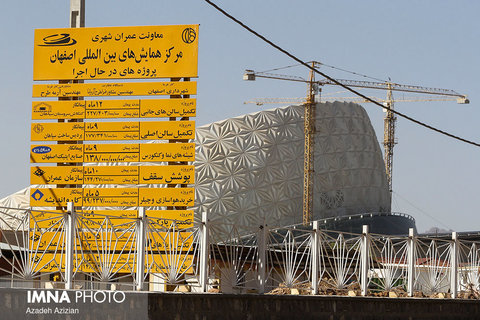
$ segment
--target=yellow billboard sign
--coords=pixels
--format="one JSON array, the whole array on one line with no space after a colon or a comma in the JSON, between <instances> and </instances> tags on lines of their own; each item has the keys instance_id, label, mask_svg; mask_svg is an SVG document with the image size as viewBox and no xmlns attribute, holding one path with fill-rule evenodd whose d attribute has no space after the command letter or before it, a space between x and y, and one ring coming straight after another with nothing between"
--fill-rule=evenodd
<instances>
[{"instance_id":1,"label":"yellow billboard sign","mask_svg":"<svg viewBox=\"0 0 480 320\"><path fill-rule=\"evenodd\" d=\"M108 118L135 118L139 117L139 110L140 100L90 100L84 102L85 114L85 119Z\"/></svg>"},{"instance_id":2,"label":"yellow billboard sign","mask_svg":"<svg viewBox=\"0 0 480 320\"><path fill-rule=\"evenodd\" d=\"M195 161L195 143L173 143L169 144L151 143L145 144L140 144L140 151L139 162L167 162L178 161L176 162L185 161Z\"/></svg>"},{"instance_id":3,"label":"yellow billboard sign","mask_svg":"<svg viewBox=\"0 0 480 320\"><path fill-rule=\"evenodd\" d=\"M144 184L194 184L194 166L186 166L176 165L174 166L139 166L139 182L137 183Z\"/></svg>"},{"instance_id":4,"label":"yellow billboard sign","mask_svg":"<svg viewBox=\"0 0 480 320\"><path fill-rule=\"evenodd\" d=\"M146 121L144 122L84 122L36 123L31 123L31 141L60 141L123 140L177 140L194 139L195 135L195 121Z\"/></svg>"},{"instance_id":5,"label":"yellow billboard sign","mask_svg":"<svg viewBox=\"0 0 480 320\"><path fill-rule=\"evenodd\" d=\"M138 177L139 171L137 166L83 166L84 180L84 184L138 184Z\"/></svg>"},{"instance_id":6,"label":"yellow billboard sign","mask_svg":"<svg viewBox=\"0 0 480 320\"><path fill-rule=\"evenodd\" d=\"M30 207L44 207L67 206L68 202L73 202L77 206L107 207L116 206L159 206L166 207L172 206L189 207L194 205L194 188L32 188L30 191Z\"/></svg>"},{"instance_id":7,"label":"yellow billboard sign","mask_svg":"<svg viewBox=\"0 0 480 320\"><path fill-rule=\"evenodd\" d=\"M193 274L195 267L194 260L194 256L189 254L157 254L151 255L151 254L146 256L146 272L151 273L169 274L171 270L172 271L176 271L179 275L180 273L187 274Z\"/></svg>"},{"instance_id":8,"label":"yellow billboard sign","mask_svg":"<svg viewBox=\"0 0 480 320\"><path fill-rule=\"evenodd\" d=\"M138 210L79 210L75 212L78 214L77 227L79 228L83 228L87 227L93 229L122 226L125 229L130 227L136 223L136 219L138 216ZM30 218L30 230L48 229L63 228L62 220L64 216L65 210L50 210L46 211L40 210L31 210L32 215Z\"/></svg>"},{"instance_id":9,"label":"yellow billboard sign","mask_svg":"<svg viewBox=\"0 0 480 320\"><path fill-rule=\"evenodd\" d=\"M149 220L151 229L155 229L170 228L174 221L177 229L183 229L193 227L194 215L194 210L147 210L146 214Z\"/></svg>"},{"instance_id":10,"label":"yellow billboard sign","mask_svg":"<svg viewBox=\"0 0 480 320\"><path fill-rule=\"evenodd\" d=\"M98 163L111 162L164 162L195 161L195 143L148 143L146 144L96 144L74 145L61 144L59 145L32 145L30 149L30 163L63 163L86 162Z\"/></svg>"},{"instance_id":11,"label":"yellow billboard sign","mask_svg":"<svg viewBox=\"0 0 480 320\"><path fill-rule=\"evenodd\" d=\"M194 238L194 234L191 232L171 231L173 232L149 232L147 235L147 243L146 245L147 251L150 251L154 253L165 254L171 253L193 251L194 249L192 246Z\"/></svg>"},{"instance_id":12,"label":"yellow billboard sign","mask_svg":"<svg viewBox=\"0 0 480 320\"><path fill-rule=\"evenodd\" d=\"M83 205L86 206L102 207L117 206L137 206L138 202L138 195L139 193L137 188L83 188Z\"/></svg>"},{"instance_id":13,"label":"yellow billboard sign","mask_svg":"<svg viewBox=\"0 0 480 320\"><path fill-rule=\"evenodd\" d=\"M63 216L64 211L60 210L51 210L47 211L33 210L32 209L31 214L29 221L30 229L35 230L44 229L51 228L49 229L58 228L63 228L63 222L64 214Z\"/></svg>"},{"instance_id":14,"label":"yellow billboard sign","mask_svg":"<svg viewBox=\"0 0 480 320\"><path fill-rule=\"evenodd\" d=\"M84 252L101 250L102 251L129 251L135 249L135 230L133 229L121 232L100 231L96 233L79 232L76 236L75 245L78 253L81 249ZM55 251L63 249L64 245L64 241L65 233L58 231L46 231L44 232L35 232L30 234L30 247L32 251Z\"/></svg>"},{"instance_id":15,"label":"yellow billboard sign","mask_svg":"<svg viewBox=\"0 0 480 320\"><path fill-rule=\"evenodd\" d=\"M31 141L77 141L84 140L84 135L85 123L73 122L65 122L61 123L31 123Z\"/></svg>"},{"instance_id":16,"label":"yellow billboard sign","mask_svg":"<svg viewBox=\"0 0 480 320\"><path fill-rule=\"evenodd\" d=\"M137 221L134 220L138 217L138 210L85 210L77 212L79 219L77 223L79 228L88 227L92 229L97 229L101 228L114 227L121 225L125 228L128 228ZM193 227L194 215L193 210L146 210L146 214L149 220L151 229L158 230L162 230L169 229L174 221L175 223L175 229L184 229ZM62 228L63 226L62 221L64 217L62 213L66 212L62 210L50 210L46 211L36 210L32 210L32 215L30 219L30 227L32 230Z\"/></svg>"},{"instance_id":17,"label":"yellow billboard sign","mask_svg":"<svg viewBox=\"0 0 480 320\"><path fill-rule=\"evenodd\" d=\"M34 61L33 76L34 80L51 80L145 78L197 77L198 35L198 25L174 25L170 26L107 27L99 28L35 29L34 44Z\"/></svg>"},{"instance_id":18,"label":"yellow billboard sign","mask_svg":"<svg viewBox=\"0 0 480 320\"><path fill-rule=\"evenodd\" d=\"M157 117L192 117L196 116L196 99L191 98L185 99L180 99L145 99L140 101L140 117L144 118Z\"/></svg>"},{"instance_id":19,"label":"yellow billboard sign","mask_svg":"<svg viewBox=\"0 0 480 320\"><path fill-rule=\"evenodd\" d=\"M30 182L32 184L62 185L73 184L151 184L190 184L194 183L194 166L187 166L177 165L175 166L54 166L39 166L31 167Z\"/></svg>"},{"instance_id":20,"label":"yellow billboard sign","mask_svg":"<svg viewBox=\"0 0 480 320\"><path fill-rule=\"evenodd\" d=\"M78 188L30 188L30 207L46 207L67 206L68 202L73 202L77 206L82 206L83 200L83 194L82 189Z\"/></svg>"},{"instance_id":21,"label":"yellow billboard sign","mask_svg":"<svg viewBox=\"0 0 480 320\"><path fill-rule=\"evenodd\" d=\"M61 250L64 246L65 235L62 229L58 229L57 231L35 232L29 233L29 248L34 252L42 252L47 250L52 251Z\"/></svg>"},{"instance_id":22,"label":"yellow billboard sign","mask_svg":"<svg viewBox=\"0 0 480 320\"><path fill-rule=\"evenodd\" d=\"M139 158L140 148L139 144L84 144L84 157L83 162L134 162L141 161Z\"/></svg>"},{"instance_id":23,"label":"yellow billboard sign","mask_svg":"<svg viewBox=\"0 0 480 320\"><path fill-rule=\"evenodd\" d=\"M89 100L53 101L36 101L32 102L32 120L59 119L97 119L120 118L140 118L181 117L194 117L196 114L196 99L192 98L176 98L172 99L154 99L132 100Z\"/></svg>"},{"instance_id":24,"label":"yellow billboard sign","mask_svg":"<svg viewBox=\"0 0 480 320\"><path fill-rule=\"evenodd\" d=\"M56 185L75 184L83 184L83 168L76 166L68 166L46 167L40 167L36 166L30 168L30 184L52 184Z\"/></svg>"},{"instance_id":25,"label":"yellow billboard sign","mask_svg":"<svg viewBox=\"0 0 480 320\"><path fill-rule=\"evenodd\" d=\"M176 140L195 139L195 121L156 121L154 122L140 122L140 140L161 140L165 139L170 140Z\"/></svg>"},{"instance_id":26,"label":"yellow billboard sign","mask_svg":"<svg viewBox=\"0 0 480 320\"><path fill-rule=\"evenodd\" d=\"M140 123L138 122L86 122L85 125L85 140L139 140Z\"/></svg>"},{"instance_id":27,"label":"yellow billboard sign","mask_svg":"<svg viewBox=\"0 0 480 320\"><path fill-rule=\"evenodd\" d=\"M138 206L174 206L189 207L194 205L194 188L140 188L139 197L139 201Z\"/></svg>"},{"instance_id":28,"label":"yellow billboard sign","mask_svg":"<svg viewBox=\"0 0 480 320\"><path fill-rule=\"evenodd\" d=\"M30 148L30 163L67 163L84 162L84 145L63 144L57 145L32 145Z\"/></svg>"},{"instance_id":29,"label":"yellow billboard sign","mask_svg":"<svg viewBox=\"0 0 480 320\"><path fill-rule=\"evenodd\" d=\"M43 84L33 85L32 95L34 98L61 97L79 97L90 96L94 97L113 96L144 96L167 95L196 95L196 82L189 81L183 82L173 81L171 82L157 82L101 83L87 83L65 84Z\"/></svg>"},{"instance_id":30,"label":"yellow billboard sign","mask_svg":"<svg viewBox=\"0 0 480 320\"><path fill-rule=\"evenodd\" d=\"M85 119L85 109L84 107L85 101L33 101L32 104L32 120L49 119Z\"/></svg>"},{"instance_id":31,"label":"yellow billboard sign","mask_svg":"<svg viewBox=\"0 0 480 320\"><path fill-rule=\"evenodd\" d=\"M113 227L121 227L125 229L132 227L136 224L136 219L138 216L138 211L134 210L83 210L76 213L82 218L78 220L81 228L86 227L93 229Z\"/></svg>"},{"instance_id":32,"label":"yellow billboard sign","mask_svg":"<svg viewBox=\"0 0 480 320\"><path fill-rule=\"evenodd\" d=\"M97 273L107 269L111 273L132 273L135 269L135 255L133 252L126 254L109 254L105 255L99 254L75 254L73 258L73 266L74 272ZM146 273L167 273L171 270L175 270L179 273L185 273L190 274L194 272L194 260L193 255L181 254L168 255L152 254L146 255L145 270ZM46 253L42 254L36 254L31 256L33 268L33 272L47 273L60 272L65 272L65 255L58 253Z\"/></svg>"}]
</instances>

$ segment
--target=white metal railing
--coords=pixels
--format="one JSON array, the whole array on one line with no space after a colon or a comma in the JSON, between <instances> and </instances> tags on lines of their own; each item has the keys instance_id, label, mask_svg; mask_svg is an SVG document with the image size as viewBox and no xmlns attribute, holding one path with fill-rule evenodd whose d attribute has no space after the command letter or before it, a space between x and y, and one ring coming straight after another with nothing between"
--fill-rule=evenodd
<instances>
[{"instance_id":1,"label":"white metal railing","mask_svg":"<svg viewBox=\"0 0 480 320\"><path fill-rule=\"evenodd\" d=\"M362 234L322 230L317 222L310 226L295 226L272 228L265 224L257 227L210 222L204 214L201 221L192 226L179 221L149 217L145 210L141 209L137 218L102 215L74 211L71 205L65 213L0 208L0 286L38 288L105 289L163 291L246 293L317 294L476 298L480 298L480 241L462 240L454 232L451 239L422 237L416 236L411 228L409 236L390 236L371 234L365 225Z\"/></svg>"}]
</instances>

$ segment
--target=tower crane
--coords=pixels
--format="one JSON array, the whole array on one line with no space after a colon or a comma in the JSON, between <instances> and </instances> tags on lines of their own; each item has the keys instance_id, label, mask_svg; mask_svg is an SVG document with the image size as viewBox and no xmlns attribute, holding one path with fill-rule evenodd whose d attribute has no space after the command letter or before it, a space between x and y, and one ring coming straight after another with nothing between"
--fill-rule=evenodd
<instances>
[{"instance_id":1,"label":"tower crane","mask_svg":"<svg viewBox=\"0 0 480 320\"><path fill-rule=\"evenodd\" d=\"M384 131L384 159L387 178L390 194L392 190L393 148L396 143L395 136L395 125L397 119L394 112L394 102L433 101L450 101L454 100L458 103L465 104L469 103L467 96L450 89L434 88L419 86L400 84L389 81L383 82L337 79L338 82L349 87L355 87L371 89L386 90L387 94L386 99L373 98L372 100L385 104ZM307 83L307 94L306 98L257 99L253 101L249 101L244 103L254 103L258 105L262 105L266 103L302 103L304 106L304 129L305 133L304 166L303 215L303 223L306 224L312 220L313 204L314 140L315 102L316 104L315 95L318 91L318 101L320 101L321 88L325 85L339 85L329 79L315 80L315 72L310 69L309 80L298 76L287 75L264 72L257 72L253 70L246 70L243 77L244 80L253 81L257 78L264 78L291 81ZM416 93L423 94L440 96L437 98L417 98L400 99L394 100L393 95L393 91ZM371 101L359 98L346 98L350 102L369 102ZM314 69L320 67L322 63L315 61L309 62ZM327 98L327 100L332 100L332 98Z\"/></svg>"}]
</instances>

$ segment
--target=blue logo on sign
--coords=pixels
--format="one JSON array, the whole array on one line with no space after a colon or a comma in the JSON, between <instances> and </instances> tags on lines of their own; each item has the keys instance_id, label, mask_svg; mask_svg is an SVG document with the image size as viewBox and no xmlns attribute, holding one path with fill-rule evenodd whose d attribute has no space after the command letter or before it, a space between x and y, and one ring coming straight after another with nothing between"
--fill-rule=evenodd
<instances>
[{"instance_id":1,"label":"blue logo on sign","mask_svg":"<svg viewBox=\"0 0 480 320\"><path fill-rule=\"evenodd\" d=\"M44 194L38 189L33 193L32 193L31 197L35 200L37 201L43 198Z\"/></svg>"},{"instance_id":2,"label":"blue logo on sign","mask_svg":"<svg viewBox=\"0 0 480 320\"><path fill-rule=\"evenodd\" d=\"M32 149L32 152L38 154L42 154L49 153L51 150L51 148L47 146L37 146Z\"/></svg>"}]
</instances>

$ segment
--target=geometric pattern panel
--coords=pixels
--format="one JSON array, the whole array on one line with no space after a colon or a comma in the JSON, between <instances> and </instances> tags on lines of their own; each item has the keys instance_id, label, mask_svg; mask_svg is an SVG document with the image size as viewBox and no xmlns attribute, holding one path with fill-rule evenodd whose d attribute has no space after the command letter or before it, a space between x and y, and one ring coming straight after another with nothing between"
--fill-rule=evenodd
<instances>
[{"instance_id":1,"label":"geometric pattern panel","mask_svg":"<svg viewBox=\"0 0 480 320\"><path fill-rule=\"evenodd\" d=\"M230 224L256 226L264 221L271 226L282 226L300 223L302 218L304 132L303 106L288 106L249 114L216 122L197 128L196 141L196 198L195 213L207 212L211 220ZM382 155L373 127L365 110L359 105L351 103L316 103L314 169L314 219L368 212L381 212L390 211L390 198Z\"/></svg>"}]
</instances>

